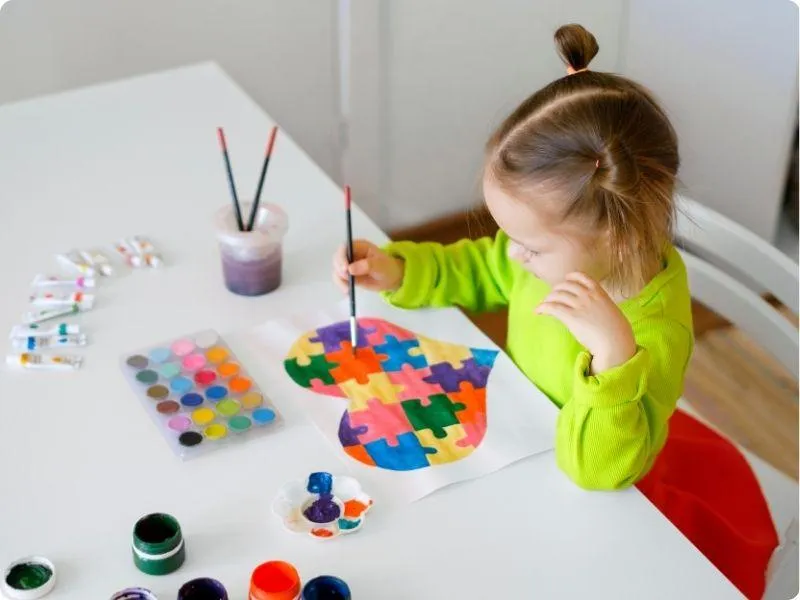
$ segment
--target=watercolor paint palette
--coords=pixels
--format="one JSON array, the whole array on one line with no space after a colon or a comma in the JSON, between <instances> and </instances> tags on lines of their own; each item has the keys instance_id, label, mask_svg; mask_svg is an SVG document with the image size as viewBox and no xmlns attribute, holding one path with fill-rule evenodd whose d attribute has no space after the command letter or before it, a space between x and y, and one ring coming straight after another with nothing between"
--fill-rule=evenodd
<instances>
[{"instance_id":1,"label":"watercolor paint palette","mask_svg":"<svg viewBox=\"0 0 800 600\"><path fill-rule=\"evenodd\" d=\"M185 460L231 443L245 440L277 429L282 420L277 410L249 375L228 345L216 331L207 330L125 355L122 359L122 369L144 407L151 416L174 452Z\"/></svg>"}]
</instances>

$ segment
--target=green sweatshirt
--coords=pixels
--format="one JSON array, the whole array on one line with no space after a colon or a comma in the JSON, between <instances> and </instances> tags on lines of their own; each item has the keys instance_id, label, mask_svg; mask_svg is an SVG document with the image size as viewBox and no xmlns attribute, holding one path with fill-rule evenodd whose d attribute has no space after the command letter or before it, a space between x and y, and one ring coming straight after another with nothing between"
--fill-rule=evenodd
<instances>
[{"instance_id":1,"label":"green sweatshirt","mask_svg":"<svg viewBox=\"0 0 800 600\"><path fill-rule=\"evenodd\" d=\"M681 394L685 372L693 347L690 297L685 267L679 253L671 247L664 258L664 269L636 296L618 305L631 324L638 347L636 354L626 363L596 375L589 375L591 356L561 322L552 317L535 315L533 310L548 294L550 287L508 257L508 238L502 231L494 239L464 240L448 246L432 243L399 242L388 244L386 251L405 260L405 274L401 289L384 295L391 304L401 308L442 307L456 305L472 311L494 311L508 306L509 314L507 353L528 378L560 408L554 450L559 467L577 484L587 489L616 489L630 486L647 473L666 440L667 422Z\"/></svg>"}]
</instances>

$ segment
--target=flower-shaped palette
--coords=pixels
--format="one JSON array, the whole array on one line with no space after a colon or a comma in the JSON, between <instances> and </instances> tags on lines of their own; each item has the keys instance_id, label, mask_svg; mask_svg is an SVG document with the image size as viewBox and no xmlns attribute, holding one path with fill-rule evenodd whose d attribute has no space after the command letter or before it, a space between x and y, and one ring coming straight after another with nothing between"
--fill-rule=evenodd
<instances>
[{"instance_id":1,"label":"flower-shaped palette","mask_svg":"<svg viewBox=\"0 0 800 600\"><path fill-rule=\"evenodd\" d=\"M310 474L306 480L289 482L282 487L272 506L273 512L282 519L285 527L292 532L308 534L317 539L331 539L343 534L353 533L363 526L367 512L373 504L372 499L364 492L356 479L346 476L334 476L326 472L316 472Z\"/></svg>"}]
</instances>

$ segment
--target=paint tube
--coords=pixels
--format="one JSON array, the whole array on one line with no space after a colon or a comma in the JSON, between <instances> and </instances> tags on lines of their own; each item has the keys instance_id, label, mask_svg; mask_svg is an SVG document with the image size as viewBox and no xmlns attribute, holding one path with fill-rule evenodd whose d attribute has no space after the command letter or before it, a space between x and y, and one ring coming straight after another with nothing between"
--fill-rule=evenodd
<instances>
[{"instance_id":1,"label":"paint tube","mask_svg":"<svg viewBox=\"0 0 800 600\"><path fill-rule=\"evenodd\" d=\"M126 264L133 268L137 268L142 266L142 257L138 256L133 250L125 239L119 239L114 245L115 250L122 258Z\"/></svg>"},{"instance_id":2,"label":"paint tube","mask_svg":"<svg viewBox=\"0 0 800 600\"><path fill-rule=\"evenodd\" d=\"M45 355L33 353L23 353L7 356L6 362L10 366L41 370L76 370L80 368L83 361L83 357L74 355Z\"/></svg>"},{"instance_id":3,"label":"paint tube","mask_svg":"<svg viewBox=\"0 0 800 600\"><path fill-rule=\"evenodd\" d=\"M87 336L80 333L76 335L55 336L43 337L35 337L31 336L27 337L13 338L11 341L11 347L16 350L24 350L31 351L43 349L50 349L64 347L72 347L85 346L87 342Z\"/></svg>"},{"instance_id":4,"label":"paint tube","mask_svg":"<svg viewBox=\"0 0 800 600\"><path fill-rule=\"evenodd\" d=\"M95 271L91 264L87 264L75 251L71 251L64 254L57 254L56 259L63 265L88 277L94 277Z\"/></svg>"},{"instance_id":5,"label":"paint tube","mask_svg":"<svg viewBox=\"0 0 800 600\"><path fill-rule=\"evenodd\" d=\"M103 276L107 277L113 275L113 268L107 256L100 252L93 252L80 250L79 253L83 260L90 265Z\"/></svg>"},{"instance_id":6,"label":"paint tube","mask_svg":"<svg viewBox=\"0 0 800 600\"><path fill-rule=\"evenodd\" d=\"M45 307L45 308L77 305L80 310L88 310L93 307L94 299L94 295L86 294L82 291L72 292L73 293L61 294L48 293L30 296L30 301L36 307Z\"/></svg>"},{"instance_id":7,"label":"paint tube","mask_svg":"<svg viewBox=\"0 0 800 600\"><path fill-rule=\"evenodd\" d=\"M140 236L134 236L130 238L130 244L139 255L140 255L147 265L153 268L157 268L163 264L163 260L154 247L148 240Z\"/></svg>"},{"instance_id":8,"label":"paint tube","mask_svg":"<svg viewBox=\"0 0 800 600\"><path fill-rule=\"evenodd\" d=\"M50 326L44 326L36 324L15 326L11 331L9 337L10 339L24 337L45 337L56 336L75 335L80 333L80 326L75 324L59 323L61 324Z\"/></svg>"},{"instance_id":9,"label":"paint tube","mask_svg":"<svg viewBox=\"0 0 800 600\"><path fill-rule=\"evenodd\" d=\"M80 312L80 308L76 303L71 306L65 306L49 308L37 311L31 311L23 315L23 322L27 325L43 322L52 319L76 314Z\"/></svg>"},{"instance_id":10,"label":"paint tube","mask_svg":"<svg viewBox=\"0 0 800 600\"><path fill-rule=\"evenodd\" d=\"M31 287L40 287L44 288L59 287L73 287L82 289L95 287L95 280L91 277L65 278L55 276L37 275L31 283Z\"/></svg>"}]
</instances>

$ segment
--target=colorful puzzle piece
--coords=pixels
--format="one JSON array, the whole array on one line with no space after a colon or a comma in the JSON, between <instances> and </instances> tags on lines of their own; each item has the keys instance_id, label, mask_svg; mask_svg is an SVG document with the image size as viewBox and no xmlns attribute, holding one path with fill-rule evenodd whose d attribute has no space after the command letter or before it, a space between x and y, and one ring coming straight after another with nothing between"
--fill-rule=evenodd
<instances>
[{"instance_id":1,"label":"colorful puzzle piece","mask_svg":"<svg viewBox=\"0 0 800 600\"><path fill-rule=\"evenodd\" d=\"M484 417L482 424L468 422L463 424L462 426L465 432L465 437L456 441L456 445L462 448L472 447L473 449L478 447L482 441L486 431L486 422Z\"/></svg>"},{"instance_id":2,"label":"colorful puzzle piece","mask_svg":"<svg viewBox=\"0 0 800 600\"><path fill-rule=\"evenodd\" d=\"M347 321L320 328L305 335L293 345L285 362L286 371L295 382L325 396L348 397L348 406L339 423L338 437L344 451L353 459L365 465L391 470L411 470L452 462L466 457L478 447L486 434L486 384L498 351L472 348L428 339L381 319L359 319L358 342L355 356L351 350L349 325Z\"/></svg>"},{"instance_id":3,"label":"colorful puzzle piece","mask_svg":"<svg viewBox=\"0 0 800 600\"><path fill-rule=\"evenodd\" d=\"M469 359L463 362L463 366L458 369L454 369L450 363L443 363L431 365L431 369L432 375L424 379L429 383L438 383L447 392L459 392L461 381L469 381L477 388L486 386L491 367L478 365L474 359Z\"/></svg>"},{"instance_id":4,"label":"colorful puzzle piece","mask_svg":"<svg viewBox=\"0 0 800 600\"><path fill-rule=\"evenodd\" d=\"M493 367L495 361L499 351L483 349L470 348L471 354L475 361L475 363L481 366Z\"/></svg>"},{"instance_id":5,"label":"colorful puzzle piece","mask_svg":"<svg viewBox=\"0 0 800 600\"><path fill-rule=\"evenodd\" d=\"M312 342L309 338L304 336L294 343L288 354L287 359L296 358L299 364L306 367L310 362L312 356L324 354L325 352L324 344Z\"/></svg>"},{"instance_id":6,"label":"colorful puzzle piece","mask_svg":"<svg viewBox=\"0 0 800 600\"><path fill-rule=\"evenodd\" d=\"M362 385L355 380L347 381L339 384L340 388L350 400L348 411L352 412L368 409L368 401L375 398L386 404L399 402L397 395L401 387L393 384L386 373L377 373L368 375L368 384Z\"/></svg>"},{"instance_id":7,"label":"colorful puzzle piece","mask_svg":"<svg viewBox=\"0 0 800 600\"><path fill-rule=\"evenodd\" d=\"M440 363L449 363L456 368L461 367L463 361L473 358L473 356L470 348L463 346L459 346L448 343L421 337L419 341L420 348L430 365Z\"/></svg>"},{"instance_id":8,"label":"colorful puzzle piece","mask_svg":"<svg viewBox=\"0 0 800 600\"><path fill-rule=\"evenodd\" d=\"M367 428L365 432L357 433L360 443L365 444L384 438L390 446L398 445L397 436L414 431L400 404L385 404L374 398L368 401L368 409L350 412L350 422L355 429Z\"/></svg>"},{"instance_id":9,"label":"colorful puzzle piece","mask_svg":"<svg viewBox=\"0 0 800 600\"><path fill-rule=\"evenodd\" d=\"M329 385L325 385L320 379L312 379L310 382L310 389L321 395L344 398L346 395L339 385L335 384Z\"/></svg>"},{"instance_id":10,"label":"colorful puzzle piece","mask_svg":"<svg viewBox=\"0 0 800 600\"><path fill-rule=\"evenodd\" d=\"M399 340L393 335L386 335L386 342L375 347L375 352L382 358L381 363L381 367L385 372L399 371L404 364L409 364L415 368L424 368L428 364L426 358L421 354L420 343L418 340Z\"/></svg>"},{"instance_id":11,"label":"colorful puzzle piece","mask_svg":"<svg viewBox=\"0 0 800 600\"><path fill-rule=\"evenodd\" d=\"M352 427L350 416L352 414L346 411L343 415L339 425L338 436L343 447L358 446L361 444L359 436L367 433L367 426Z\"/></svg>"},{"instance_id":12,"label":"colorful puzzle piece","mask_svg":"<svg viewBox=\"0 0 800 600\"><path fill-rule=\"evenodd\" d=\"M459 445L458 441L466 436L464 428L461 424L455 424L444 427L445 435L438 437L429 430L418 431L417 435L423 447L436 450L436 452L429 454L427 458L431 465L445 464L459 460L472 453L475 449L470 446L463 446Z\"/></svg>"},{"instance_id":13,"label":"colorful puzzle piece","mask_svg":"<svg viewBox=\"0 0 800 600\"><path fill-rule=\"evenodd\" d=\"M306 388L311 387L311 380L318 379L324 384L332 384L336 382L331 374L331 369L337 366L336 363L332 363L327 360L325 355L311 356L309 364L305 365L300 365L297 358L288 359L284 361L285 369L292 379L301 386Z\"/></svg>"},{"instance_id":14,"label":"colorful puzzle piece","mask_svg":"<svg viewBox=\"0 0 800 600\"><path fill-rule=\"evenodd\" d=\"M459 392L451 392L447 395L454 401L463 404L465 407L459 416L459 420L463 423L475 423L481 425L484 432L486 425L486 388L481 388L475 389L474 385L468 381L461 381Z\"/></svg>"},{"instance_id":15,"label":"colorful puzzle piece","mask_svg":"<svg viewBox=\"0 0 800 600\"><path fill-rule=\"evenodd\" d=\"M338 384L348 381L354 380L363 385L368 384L368 375L382 372L380 360L372 348L365 348L357 347L354 355L350 341L342 342L342 350L327 353L327 358L339 364L329 372Z\"/></svg>"},{"instance_id":16,"label":"colorful puzzle piece","mask_svg":"<svg viewBox=\"0 0 800 600\"><path fill-rule=\"evenodd\" d=\"M322 343L325 352L334 352L342 348L342 342L351 342L349 321L344 321L332 325L319 328L316 331L317 336L309 338L310 343ZM368 347L367 335L374 332L374 328L367 328L363 326L358 321L357 326L357 336L356 347Z\"/></svg>"},{"instance_id":17,"label":"colorful puzzle piece","mask_svg":"<svg viewBox=\"0 0 800 600\"><path fill-rule=\"evenodd\" d=\"M372 330L367 336L368 344L373 347L385 343L385 339L386 335L391 335L400 340L413 340L418 339L413 333L396 325L380 319L359 319L359 323L365 327Z\"/></svg>"},{"instance_id":18,"label":"colorful puzzle piece","mask_svg":"<svg viewBox=\"0 0 800 600\"><path fill-rule=\"evenodd\" d=\"M430 429L437 438L443 438L446 434L444 427L460 423L456 413L466 407L462 404L453 402L447 395L437 394L429 398L430 402L428 406L423 406L420 400L408 400L402 402L402 406L413 428L417 431Z\"/></svg>"},{"instance_id":19,"label":"colorful puzzle piece","mask_svg":"<svg viewBox=\"0 0 800 600\"><path fill-rule=\"evenodd\" d=\"M435 449L422 447L418 438L415 433L411 432L397 436L398 445L390 446L384 439L364 444L364 447L377 466L386 469L400 471L411 470L429 466L428 455L436 453Z\"/></svg>"},{"instance_id":20,"label":"colorful puzzle piece","mask_svg":"<svg viewBox=\"0 0 800 600\"><path fill-rule=\"evenodd\" d=\"M387 373L392 383L402 387L402 391L398 392L398 400L420 399L423 405L430 405L429 396L445 392L438 384L427 383L424 378L431 375L430 368L416 369L411 364L404 364L401 371Z\"/></svg>"}]
</instances>

